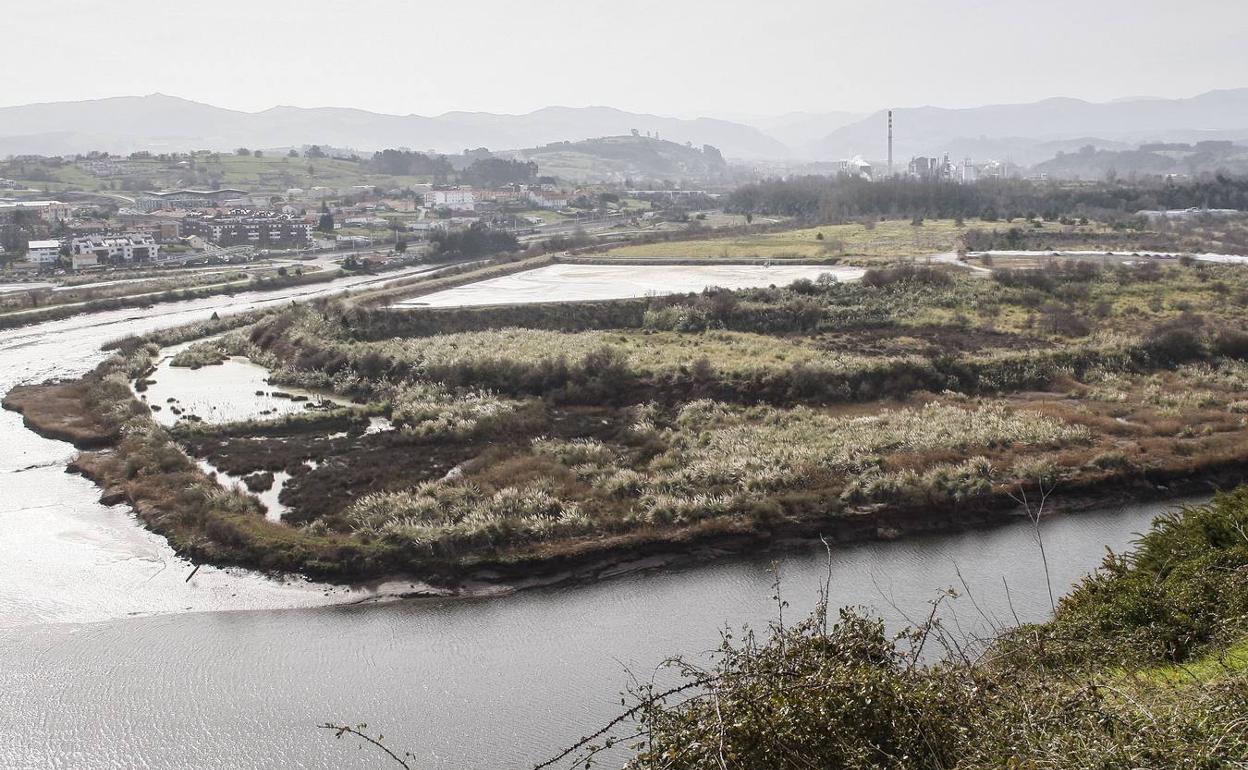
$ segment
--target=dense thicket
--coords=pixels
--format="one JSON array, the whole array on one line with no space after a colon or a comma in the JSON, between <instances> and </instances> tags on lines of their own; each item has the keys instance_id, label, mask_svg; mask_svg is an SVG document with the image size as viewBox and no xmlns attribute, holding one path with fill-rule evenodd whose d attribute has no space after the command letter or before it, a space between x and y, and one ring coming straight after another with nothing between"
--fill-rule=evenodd
<instances>
[{"instance_id":1,"label":"dense thicket","mask_svg":"<svg viewBox=\"0 0 1248 770\"><path fill-rule=\"evenodd\" d=\"M493 229L478 221L466 230L452 232L446 231L435 232L431 237L433 257L441 261L451 261L472 259L508 251L514 251L519 248L517 239L512 233Z\"/></svg>"}]
</instances>

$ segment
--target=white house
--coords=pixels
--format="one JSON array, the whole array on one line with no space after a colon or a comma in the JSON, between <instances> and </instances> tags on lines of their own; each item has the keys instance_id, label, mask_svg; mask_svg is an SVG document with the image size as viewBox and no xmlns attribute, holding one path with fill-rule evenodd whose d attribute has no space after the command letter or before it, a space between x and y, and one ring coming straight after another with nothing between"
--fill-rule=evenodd
<instances>
[{"instance_id":1,"label":"white house","mask_svg":"<svg viewBox=\"0 0 1248 770\"><path fill-rule=\"evenodd\" d=\"M37 240L28 242L26 260L31 263L43 266L54 264L58 261L61 243L57 240Z\"/></svg>"},{"instance_id":2,"label":"white house","mask_svg":"<svg viewBox=\"0 0 1248 770\"><path fill-rule=\"evenodd\" d=\"M99 264L97 255L93 252L89 252L84 254L71 253L71 266L74 271L91 267L95 267Z\"/></svg>"},{"instance_id":3,"label":"white house","mask_svg":"<svg viewBox=\"0 0 1248 770\"><path fill-rule=\"evenodd\" d=\"M530 201L539 208L546 209L560 209L567 208L569 204L569 197L563 194L544 190L530 189L527 194Z\"/></svg>"}]
</instances>

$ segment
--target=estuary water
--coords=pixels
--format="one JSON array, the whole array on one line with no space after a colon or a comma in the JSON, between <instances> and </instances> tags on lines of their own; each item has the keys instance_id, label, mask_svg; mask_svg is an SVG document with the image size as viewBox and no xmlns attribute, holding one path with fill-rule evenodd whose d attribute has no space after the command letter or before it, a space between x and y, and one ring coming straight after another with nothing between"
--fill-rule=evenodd
<instances>
[{"instance_id":1,"label":"estuary water","mask_svg":"<svg viewBox=\"0 0 1248 770\"><path fill-rule=\"evenodd\" d=\"M666 656L713 650L725 625L762 627L776 618L769 564L778 558L789 619L811 608L830 565L823 550L765 554L686 569L626 575L595 585L536 590L494 598L352 604L386 589L329 587L297 580L277 581L243 570L191 569L159 537L139 527L126 506L103 507L93 484L63 471L74 449L25 431L18 416L4 411L0 416L0 710L0 768L162 768L379 767L383 758L316 727L324 721L366 722L393 746L414 753L419 768L527 768L614 716L630 676L647 679ZM867 606L896 625L922 616L940 588L969 586L975 604L963 598L948 609L950 626L969 636L987 631L987 618L1035 620L1049 612L1045 580L1030 526L1022 522L997 529L839 548L830 555L832 604ZM80 375L101 360L100 343L121 336L339 290L378 278L355 277L322 287L215 298L86 316L0 333L0 392L22 383ZM1099 563L1106 546L1124 550L1165 505L1143 505L1046 520L1045 535L1055 589L1063 590Z\"/></svg>"}]
</instances>

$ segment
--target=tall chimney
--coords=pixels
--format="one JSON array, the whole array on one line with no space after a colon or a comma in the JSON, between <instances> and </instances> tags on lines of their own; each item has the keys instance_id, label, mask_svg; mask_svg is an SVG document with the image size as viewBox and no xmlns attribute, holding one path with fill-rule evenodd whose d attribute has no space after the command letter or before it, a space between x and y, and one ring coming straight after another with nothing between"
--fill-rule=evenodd
<instances>
[{"instance_id":1,"label":"tall chimney","mask_svg":"<svg viewBox=\"0 0 1248 770\"><path fill-rule=\"evenodd\" d=\"M890 109L887 114L888 124L888 175L890 178L893 174L893 111Z\"/></svg>"}]
</instances>

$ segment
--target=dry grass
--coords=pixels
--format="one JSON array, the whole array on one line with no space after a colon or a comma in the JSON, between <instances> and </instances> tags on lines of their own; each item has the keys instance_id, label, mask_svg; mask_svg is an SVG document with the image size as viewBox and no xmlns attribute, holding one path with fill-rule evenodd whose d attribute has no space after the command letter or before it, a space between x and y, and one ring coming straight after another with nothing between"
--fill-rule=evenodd
<instances>
[{"instance_id":1,"label":"dry grass","mask_svg":"<svg viewBox=\"0 0 1248 770\"><path fill-rule=\"evenodd\" d=\"M869 257L884 259L918 257L955 250L959 236L967 229L981 224L971 219L961 227L952 220L928 220L921 226L912 225L909 220L886 220L871 227L861 224L829 225L742 237L717 238L617 247L607 252L606 257L662 257L688 259L745 258L783 259L788 258Z\"/></svg>"}]
</instances>

